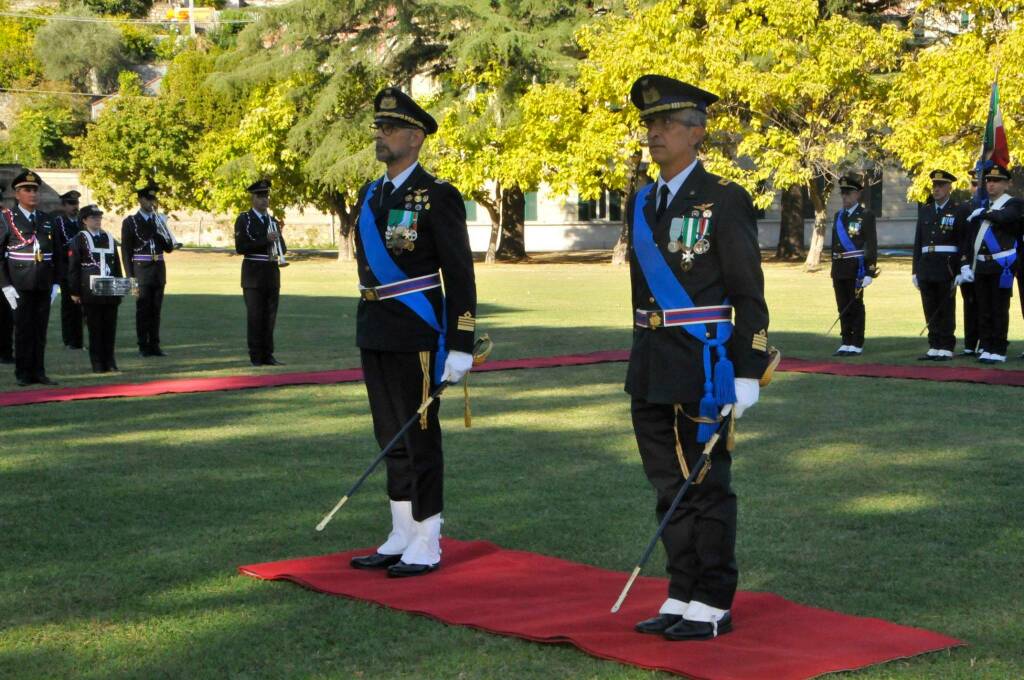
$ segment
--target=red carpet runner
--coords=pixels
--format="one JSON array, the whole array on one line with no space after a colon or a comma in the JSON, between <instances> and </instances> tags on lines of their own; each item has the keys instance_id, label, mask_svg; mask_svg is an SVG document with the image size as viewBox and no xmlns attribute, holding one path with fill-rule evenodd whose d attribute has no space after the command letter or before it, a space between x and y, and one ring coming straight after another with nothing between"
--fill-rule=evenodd
<instances>
[{"instance_id":1,"label":"red carpet runner","mask_svg":"<svg viewBox=\"0 0 1024 680\"><path fill-rule=\"evenodd\" d=\"M670 643L659 637L633 633L632 624L655 613L665 597L666 587L663 579L640 577L619 614L608 613L627 575L532 553L502 549L488 542L443 539L444 563L440 571L423 578L394 580L381 573L349 569L348 559L367 550L238 567L241 573L262 579L286 579L325 593L349 597L459 625L540 642L569 643L594 656L631 665L705 679L782 680L813 677L826 673L854 669L960 645L961 641L946 636L877 619L856 617L800 605L769 593L739 592L734 606L734 631L710 642Z\"/></svg>"},{"instance_id":2,"label":"red carpet runner","mask_svg":"<svg viewBox=\"0 0 1024 680\"><path fill-rule=\"evenodd\" d=\"M193 393L313 384L320 385L354 382L362 379L361 369L341 370L200 378L170 379L146 382L0 392L0 407L52 402L121 397L149 397L167 394ZM949 381L1024 387L1024 372L966 367L926 366L905 366L783 359L779 371L784 372L818 373L844 376ZM627 361L629 350L608 350L581 354L493 361L474 369L475 373L493 371L595 364Z\"/></svg>"}]
</instances>

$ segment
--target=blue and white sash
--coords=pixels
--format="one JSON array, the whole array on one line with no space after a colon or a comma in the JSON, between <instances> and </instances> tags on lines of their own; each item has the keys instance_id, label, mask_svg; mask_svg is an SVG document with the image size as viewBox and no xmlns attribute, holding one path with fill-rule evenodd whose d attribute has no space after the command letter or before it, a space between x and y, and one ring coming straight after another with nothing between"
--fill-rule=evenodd
<instances>
[{"instance_id":1,"label":"blue and white sash","mask_svg":"<svg viewBox=\"0 0 1024 680\"><path fill-rule=\"evenodd\" d=\"M704 443L714 434L720 407L736 401L734 368L727 355L726 344L731 337L733 326L729 320L715 323L716 330L715 339L709 339L705 323L687 324L681 328L703 344L704 393L700 406L700 416L713 422L700 422L698 430L698 442ZM653 186L649 183L636 194L633 216L632 245L645 280L659 306L664 310L690 309L696 306L656 245L653 234L643 212L643 206ZM717 360L712 371L711 347L716 349ZM727 298L722 305L729 305Z\"/></svg>"},{"instance_id":2,"label":"blue and white sash","mask_svg":"<svg viewBox=\"0 0 1024 680\"><path fill-rule=\"evenodd\" d=\"M390 256L379 232L371 205L371 201L382 180L378 180L369 186L360 210L358 226L365 256L372 273L381 285L387 285L409 279L408 275L403 272ZM394 298L406 306L438 333L438 346L435 364L434 383L440 383L447 354L446 343L446 316L444 299L442 295L442 314L439 320L433 306L423 292L413 292Z\"/></svg>"},{"instance_id":3,"label":"blue and white sash","mask_svg":"<svg viewBox=\"0 0 1024 680\"><path fill-rule=\"evenodd\" d=\"M846 253L855 252L861 253L857 257L858 264L857 281L857 288L862 287L862 282L865 275L865 262L863 254L863 250L858 250L849 235L847 229L845 222L850 216L844 208L837 213L835 230L843 249Z\"/></svg>"},{"instance_id":4,"label":"blue and white sash","mask_svg":"<svg viewBox=\"0 0 1024 680\"><path fill-rule=\"evenodd\" d=\"M1017 246L1016 242L1006 251L1000 251L1001 247L991 229L987 229L984 235L984 242L992 255L992 259L1002 266L1002 271L1000 275L999 287L1003 289L1012 288L1014 277L1013 266L1017 258L1016 250Z\"/></svg>"}]
</instances>

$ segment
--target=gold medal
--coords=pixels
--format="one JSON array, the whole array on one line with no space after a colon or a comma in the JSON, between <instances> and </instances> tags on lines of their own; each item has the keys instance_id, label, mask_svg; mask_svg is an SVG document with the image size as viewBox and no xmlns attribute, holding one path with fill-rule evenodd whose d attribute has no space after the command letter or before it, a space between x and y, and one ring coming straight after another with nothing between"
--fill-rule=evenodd
<instances>
[{"instance_id":1,"label":"gold medal","mask_svg":"<svg viewBox=\"0 0 1024 680\"><path fill-rule=\"evenodd\" d=\"M708 218L712 217L712 211L708 209L705 209L702 214L703 218Z\"/></svg>"},{"instance_id":2,"label":"gold medal","mask_svg":"<svg viewBox=\"0 0 1024 680\"><path fill-rule=\"evenodd\" d=\"M694 257L693 253L689 250L685 250L682 255L681 260L681 266L684 272L688 272L693 267L694 263Z\"/></svg>"},{"instance_id":3,"label":"gold medal","mask_svg":"<svg viewBox=\"0 0 1024 680\"><path fill-rule=\"evenodd\" d=\"M710 244L708 240L704 238L699 239L693 247L694 252L699 255L702 255L708 252L710 248Z\"/></svg>"}]
</instances>

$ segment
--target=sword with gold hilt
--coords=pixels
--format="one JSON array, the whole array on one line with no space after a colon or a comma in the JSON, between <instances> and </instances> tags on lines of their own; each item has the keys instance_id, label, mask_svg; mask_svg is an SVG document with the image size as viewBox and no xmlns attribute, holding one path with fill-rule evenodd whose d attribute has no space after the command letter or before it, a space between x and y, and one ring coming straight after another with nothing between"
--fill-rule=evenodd
<instances>
[{"instance_id":1,"label":"sword with gold hilt","mask_svg":"<svg viewBox=\"0 0 1024 680\"><path fill-rule=\"evenodd\" d=\"M650 557L664 531L689 488L695 483L699 483L705 473L710 461L711 452L724 435L727 439L726 443L727 449L732 450L735 424L734 404L726 404L722 409L719 416L719 424L715 432L705 444L700 457L674 498L642 555L629 577L617 600L611 609L613 614L618 612L644 565ZM781 352L773 347L768 350L770 359L769 364L759 381L760 386L768 386L781 360Z\"/></svg>"},{"instance_id":2,"label":"sword with gold hilt","mask_svg":"<svg viewBox=\"0 0 1024 680\"><path fill-rule=\"evenodd\" d=\"M404 435L421 417L433 403L451 383L443 380L435 389L422 403L411 417L377 455L362 475L316 527L316 531L322 531L335 515L355 493L385 457L401 439ZM486 333L476 340L472 353L474 366L484 364L493 349L493 343Z\"/></svg>"}]
</instances>

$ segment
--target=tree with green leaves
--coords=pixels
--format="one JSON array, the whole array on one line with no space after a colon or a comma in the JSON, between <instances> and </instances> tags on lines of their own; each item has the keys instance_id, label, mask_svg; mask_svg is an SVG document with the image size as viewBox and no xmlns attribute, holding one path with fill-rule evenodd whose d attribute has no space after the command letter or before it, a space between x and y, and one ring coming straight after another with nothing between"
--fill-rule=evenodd
<instances>
[{"instance_id":1,"label":"tree with green leaves","mask_svg":"<svg viewBox=\"0 0 1024 680\"><path fill-rule=\"evenodd\" d=\"M120 32L111 24L82 21L51 21L37 31L34 48L35 56L42 65L47 78L59 81L66 81L79 90L102 94L116 85L118 73L125 64ZM95 18L95 14L84 8L80 7L67 10L68 16L84 19Z\"/></svg>"},{"instance_id":2,"label":"tree with green leaves","mask_svg":"<svg viewBox=\"0 0 1024 680\"><path fill-rule=\"evenodd\" d=\"M88 106L78 97L46 94L23 98L23 103L18 109L3 152L5 162L13 162L29 167L67 167L72 159L70 141L84 132L88 115ZM54 89L60 84L49 84Z\"/></svg>"},{"instance_id":3,"label":"tree with green leaves","mask_svg":"<svg viewBox=\"0 0 1024 680\"><path fill-rule=\"evenodd\" d=\"M582 195L594 197L601 188L626 189L636 166L635 155L641 148L637 113L626 99L631 83L642 73L664 73L698 84L722 97L709 121L709 135L703 158L710 170L744 185L760 208L771 204L775 190L805 186L815 207L815 231L806 266L817 267L828 219L825 212L830 186L845 168L868 163L880 153L876 143L885 125L884 110L889 78L898 65L905 34L894 26L868 27L839 15L821 19L818 3L811 0L700 0L684 4L666 0L647 7L632 1L625 15L611 14L582 29L577 38L586 55L574 86L537 86L530 90L531 125L557 128L544 135L550 143L538 147L554 185L579 187Z\"/></svg>"},{"instance_id":4,"label":"tree with green leaves","mask_svg":"<svg viewBox=\"0 0 1024 680\"><path fill-rule=\"evenodd\" d=\"M35 33L42 24L41 21L22 19L3 18L0 22L0 88L21 87L28 87L38 83L43 77L42 68L35 56L33 49ZM6 0L0 0L0 11L8 11L10 7Z\"/></svg>"},{"instance_id":5,"label":"tree with green leaves","mask_svg":"<svg viewBox=\"0 0 1024 680\"><path fill-rule=\"evenodd\" d=\"M885 147L911 173L912 181L908 198L925 201L930 188L929 172L937 167L945 169L960 177L957 187L969 187L966 171L977 162L989 104L990 87L998 72L1004 124L1012 153L1017 132L1024 128L1024 28L1019 21L1024 18L1024 7L1019 11L1000 15L996 22L1012 27L1001 30L984 21L985 14L976 14L972 30L918 52L906 61L894 83L890 119L891 132L884 140Z\"/></svg>"}]
</instances>

